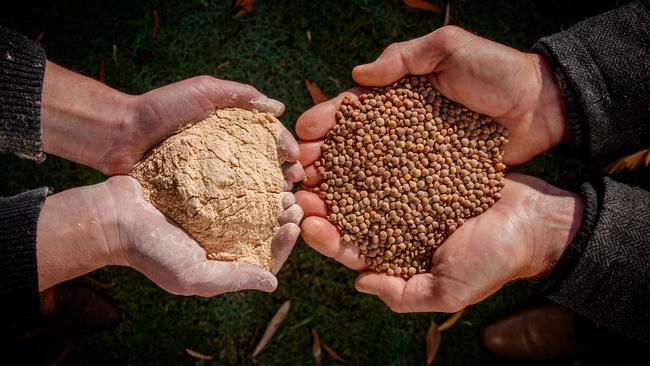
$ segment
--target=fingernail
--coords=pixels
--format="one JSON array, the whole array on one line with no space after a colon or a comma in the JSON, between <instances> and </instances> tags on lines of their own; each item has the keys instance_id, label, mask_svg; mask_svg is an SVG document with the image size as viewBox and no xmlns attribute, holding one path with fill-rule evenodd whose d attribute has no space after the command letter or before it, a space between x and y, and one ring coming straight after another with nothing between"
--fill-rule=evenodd
<instances>
[{"instance_id":1,"label":"fingernail","mask_svg":"<svg viewBox=\"0 0 650 366\"><path fill-rule=\"evenodd\" d=\"M277 280L273 279L265 278L267 279L264 279L259 282L259 286L260 290L267 292L274 292L277 287Z\"/></svg>"},{"instance_id":2,"label":"fingernail","mask_svg":"<svg viewBox=\"0 0 650 366\"><path fill-rule=\"evenodd\" d=\"M283 190L289 192L287 191L291 191L293 188L293 183L285 180L283 183Z\"/></svg>"},{"instance_id":3,"label":"fingernail","mask_svg":"<svg viewBox=\"0 0 650 366\"><path fill-rule=\"evenodd\" d=\"M283 103L277 100L266 97L260 97L251 101L251 105L258 110L267 112L272 114L276 117L280 115L284 112L285 107Z\"/></svg>"},{"instance_id":4,"label":"fingernail","mask_svg":"<svg viewBox=\"0 0 650 366\"><path fill-rule=\"evenodd\" d=\"M295 197L293 193L289 192L282 192L282 205L285 210L292 206L292 205L296 203Z\"/></svg>"}]
</instances>

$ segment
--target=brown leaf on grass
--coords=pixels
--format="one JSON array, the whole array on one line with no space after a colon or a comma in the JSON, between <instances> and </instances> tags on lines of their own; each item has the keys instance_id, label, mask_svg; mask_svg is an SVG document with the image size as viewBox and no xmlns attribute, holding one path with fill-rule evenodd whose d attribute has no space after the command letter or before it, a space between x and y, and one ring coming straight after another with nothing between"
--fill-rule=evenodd
<instances>
[{"instance_id":1,"label":"brown leaf on grass","mask_svg":"<svg viewBox=\"0 0 650 366\"><path fill-rule=\"evenodd\" d=\"M99 66L98 79L101 83L102 83L106 84L106 72L105 61L103 60L102 59Z\"/></svg>"},{"instance_id":2,"label":"brown leaf on grass","mask_svg":"<svg viewBox=\"0 0 650 366\"><path fill-rule=\"evenodd\" d=\"M433 363L441 342L441 334L436 323L432 321L430 326L426 334L425 340L426 354L426 365L429 366Z\"/></svg>"},{"instance_id":3,"label":"brown leaf on grass","mask_svg":"<svg viewBox=\"0 0 650 366\"><path fill-rule=\"evenodd\" d=\"M69 352L72 346L72 341L69 341L62 350L57 357L54 362L51 363L51 366L56 366L60 365L65 358L66 356Z\"/></svg>"},{"instance_id":4,"label":"brown leaf on grass","mask_svg":"<svg viewBox=\"0 0 650 366\"><path fill-rule=\"evenodd\" d=\"M287 299L280 307L270 321L252 355L253 359L258 356L269 342L280 326L288 314L291 307L291 301Z\"/></svg>"},{"instance_id":5,"label":"brown leaf on grass","mask_svg":"<svg viewBox=\"0 0 650 366\"><path fill-rule=\"evenodd\" d=\"M443 331L448 329L454 325L460 318L463 314L465 310L465 308L464 308L454 314L444 322L438 327L438 331L442 332Z\"/></svg>"},{"instance_id":6,"label":"brown leaf on grass","mask_svg":"<svg viewBox=\"0 0 650 366\"><path fill-rule=\"evenodd\" d=\"M254 329L253 334L249 342L248 348L252 347L259 333L260 329L260 324L256 324L255 328Z\"/></svg>"},{"instance_id":7,"label":"brown leaf on grass","mask_svg":"<svg viewBox=\"0 0 650 366\"><path fill-rule=\"evenodd\" d=\"M631 171L635 169L640 165L650 166L650 149L646 149L624 157L619 159L612 163L606 166L604 170L610 174L615 174L627 169Z\"/></svg>"},{"instance_id":8,"label":"brown leaf on grass","mask_svg":"<svg viewBox=\"0 0 650 366\"><path fill-rule=\"evenodd\" d=\"M150 37L152 38L156 38L158 34L160 26L160 19L159 12L156 4L153 5L152 14L152 27Z\"/></svg>"},{"instance_id":9,"label":"brown leaf on grass","mask_svg":"<svg viewBox=\"0 0 650 366\"><path fill-rule=\"evenodd\" d=\"M236 12L232 19L234 19L238 18L252 12L255 8L254 0L235 0L234 9L235 7Z\"/></svg>"},{"instance_id":10,"label":"brown leaf on grass","mask_svg":"<svg viewBox=\"0 0 650 366\"><path fill-rule=\"evenodd\" d=\"M312 328L312 332L311 330L313 340L312 347L312 352L314 359L314 365L316 366L320 366L321 364L322 356L322 352L320 338L315 328Z\"/></svg>"},{"instance_id":11,"label":"brown leaf on grass","mask_svg":"<svg viewBox=\"0 0 650 366\"><path fill-rule=\"evenodd\" d=\"M324 102L328 100L328 98L315 83L310 82L309 80L305 80L304 82L307 89L314 104L318 104Z\"/></svg>"},{"instance_id":12,"label":"brown leaf on grass","mask_svg":"<svg viewBox=\"0 0 650 366\"><path fill-rule=\"evenodd\" d=\"M445 14L442 26L444 26L449 25L450 19L451 4L450 1L447 1L445 7Z\"/></svg>"},{"instance_id":13,"label":"brown leaf on grass","mask_svg":"<svg viewBox=\"0 0 650 366\"><path fill-rule=\"evenodd\" d=\"M339 355L329 346L325 343L323 341L322 345L323 351L324 349L326 353L336 361L340 363L345 363L346 361Z\"/></svg>"},{"instance_id":14,"label":"brown leaf on grass","mask_svg":"<svg viewBox=\"0 0 650 366\"><path fill-rule=\"evenodd\" d=\"M193 350L189 348L185 348L186 353L190 356L194 358L206 361L214 359L213 358L213 356L203 354Z\"/></svg>"},{"instance_id":15,"label":"brown leaf on grass","mask_svg":"<svg viewBox=\"0 0 650 366\"><path fill-rule=\"evenodd\" d=\"M443 9L438 6L423 0L404 0L404 4L409 7L416 9L428 11L436 13L442 13Z\"/></svg>"}]
</instances>

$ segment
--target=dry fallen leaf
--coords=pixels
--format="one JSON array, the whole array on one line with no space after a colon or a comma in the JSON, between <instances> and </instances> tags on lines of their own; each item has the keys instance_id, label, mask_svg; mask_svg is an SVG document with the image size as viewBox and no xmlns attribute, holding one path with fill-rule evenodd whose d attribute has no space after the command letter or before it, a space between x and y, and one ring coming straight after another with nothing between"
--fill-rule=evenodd
<instances>
[{"instance_id":1,"label":"dry fallen leaf","mask_svg":"<svg viewBox=\"0 0 650 366\"><path fill-rule=\"evenodd\" d=\"M260 353L269 342L280 326L288 314L291 306L291 301L287 299L280 307L270 321L252 355L253 360Z\"/></svg>"},{"instance_id":2,"label":"dry fallen leaf","mask_svg":"<svg viewBox=\"0 0 650 366\"><path fill-rule=\"evenodd\" d=\"M444 322L438 327L438 331L442 332L443 331L448 329L454 325L460 318L466 309L464 308L454 314Z\"/></svg>"},{"instance_id":3,"label":"dry fallen leaf","mask_svg":"<svg viewBox=\"0 0 650 366\"><path fill-rule=\"evenodd\" d=\"M339 355L329 346L325 343L322 343L322 347L325 352L336 361L340 363L345 363L345 360Z\"/></svg>"},{"instance_id":4,"label":"dry fallen leaf","mask_svg":"<svg viewBox=\"0 0 650 366\"><path fill-rule=\"evenodd\" d=\"M237 11L233 17L233 19L235 19L245 15L252 12L255 8L254 0L235 0L235 2L234 6Z\"/></svg>"},{"instance_id":5,"label":"dry fallen leaf","mask_svg":"<svg viewBox=\"0 0 650 366\"><path fill-rule=\"evenodd\" d=\"M416 9L428 11L436 13L442 13L443 11L440 7L431 3L421 0L404 0L404 4L409 7Z\"/></svg>"},{"instance_id":6,"label":"dry fallen leaf","mask_svg":"<svg viewBox=\"0 0 650 366\"><path fill-rule=\"evenodd\" d=\"M248 348L252 347L259 333L260 327L259 323L258 325L257 323L254 329L253 334L249 342Z\"/></svg>"},{"instance_id":7,"label":"dry fallen leaf","mask_svg":"<svg viewBox=\"0 0 650 366\"><path fill-rule=\"evenodd\" d=\"M312 38L311 32L309 30L307 31L306 32L306 36L309 44L311 44Z\"/></svg>"},{"instance_id":8,"label":"dry fallen leaf","mask_svg":"<svg viewBox=\"0 0 650 366\"><path fill-rule=\"evenodd\" d=\"M207 361L213 359L213 356L206 355L193 350L189 348L185 348L186 353L190 356L194 358Z\"/></svg>"},{"instance_id":9,"label":"dry fallen leaf","mask_svg":"<svg viewBox=\"0 0 650 366\"><path fill-rule=\"evenodd\" d=\"M450 1L447 1L445 7L445 14L442 26L444 26L449 25L450 19L450 12L451 6Z\"/></svg>"},{"instance_id":10,"label":"dry fallen leaf","mask_svg":"<svg viewBox=\"0 0 650 366\"><path fill-rule=\"evenodd\" d=\"M155 38L159 32L160 22L159 12L156 5L155 4L152 10L152 28L150 36L151 38Z\"/></svg>"},{"instance_id":11,"label":"dry fallen leaf","mask_svg":"<svg viewBox=\"0 0 650 366\"><path fill-rule=\"evenodd\" d=\"M307 89L312 99L314 104L318 104L324 102L328 100L327 96L324 94L316 84L309 81L310 80L305 80L304 82Z\"/></svg>"},{"instance_id":12,"label":"dry fallen leaf","mask_svg":"<svg viewBox=\"0 0 650 366\"><path fill-rule=\"evenodd\" d=\"M315 366L320 366L321 364L322 354L320 338L315 328L312 328L312 335L313 339L312 348L312 353L314 358L314 362Z\"/></svg>"},{"instance_id":13,"label":"dry fallen leaf","mask_svg":"<svg viewBox=\"0 0 650 366\"><path fill-rule=\"evenodd\" d=\"M432 321L430 326L426 334L425 340L426 354L426 365L430 366L433 362L440 345L441 339L441 334L436 323Z\"/></svg>"},{"instance_id":14,"label":"dry fallen leaf","mask_svg":"<svg viewBox=\"0 0 650 366\"><path fill-rule=\"evenodd\" d=\"M55 361L51 363L51 366L56 366L60 365L65 358L66 356L69 352L72 346L72 341L69 341L65 346L61 352L60 352Z\"/></svg>"},{"instance_id":15,"label":"dry fallen leaf","mask_svg":"<svg viewBox=\"0 0 650 366\"><path fill-rule=\"evenodd\" d=\"M43 33L42 31L36 36L35 41L40 43L43 39L44 35L44 31Z\"/></svg>"},{"instance_id":16,"label":"dry fallen leaf","mask_svg":"<svg viewBox=\"0 0 650 366\"><path fill-rule=\"evenodd\" d=\"M615 174L620 172L626 169L631 171L635 169L640 165L650 166L650 149L646 149L648 150L643 150L619 159L605 167L605 171L610 174Z\"/></svg>"}]
</instances>

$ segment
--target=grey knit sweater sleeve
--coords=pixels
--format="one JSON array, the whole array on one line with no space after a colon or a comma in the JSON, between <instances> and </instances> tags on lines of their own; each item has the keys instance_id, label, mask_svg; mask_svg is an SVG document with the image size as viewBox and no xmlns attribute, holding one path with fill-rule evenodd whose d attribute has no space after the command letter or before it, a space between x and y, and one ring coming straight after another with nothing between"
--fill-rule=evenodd
<instances>
[{"instance_id":1,"label":"grey knit sweater sleeve","mask_svg":"<svg viewBox=\"0 0 650 366\"><path fill-rule=\"evenodd\" d=\"M545 57L556 72L565 101L571 135L571 148L587 161L601 160L618 156L650 146L650 12L647 2L635 2L605 14L586 20L560 33L540 39L533 49ZM650 345L650 192L620 183L608 178L601 178L584 184L581 189L584 202L583 221L575 237L550 275L541 285L548 297L613 330Z\"/></svg>"},{"instance_id":2,"label":"grey knit sweater sleeve","mask_svg":"<svg viewBox=\"0 0 650 366\"><path fill-rule=\"evenodd\" d=\"M40 110L41 94L45 63L45 52L37 43L20 34L0 27L0 152L12 153L20 157L38 162L45 160L41 145ZM17 319L37 315L40 309L36 255L36 227L41 208L48 191L46 187L6 198L0 198L0 318Z\"/></svg>"}]
</instances>

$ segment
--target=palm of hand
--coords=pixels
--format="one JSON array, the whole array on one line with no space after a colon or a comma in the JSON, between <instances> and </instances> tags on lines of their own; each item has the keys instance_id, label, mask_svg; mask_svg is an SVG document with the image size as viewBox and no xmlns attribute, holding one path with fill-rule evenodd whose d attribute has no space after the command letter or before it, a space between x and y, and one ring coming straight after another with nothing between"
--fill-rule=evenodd
<instances>
[{"instance_id":1,"label":"palm of hand","mask_svg":"<svg viewBox=\"0 0 650 366\"><path fill-rule=\"evenodd\" d=\"M403 298L399 303L408 309L413 308L420 311L431 309L448 312L456 311L469 304L473 304L482 300L511 280L532 275L527 265L531 263L534 252L533 234L528 231L534 218L535 197L537 196L535 185L540 186L544 183L531 177L513 174L507 181L503 191L503 197L491 208L484 213L468 221L451 235L434 254L431 275L427 275L428 291L419 291L410 294L407 280L404 284ZM408 298L421 300L411 301ZM416 283L421 282L415 278Z\"/></svg>"},{"instance_id":2,"label":"palm of hand","mask_svg":"<svg viewBox=\"0 0 650 366\"><path fill-rule=\"evenodd\" d=\"M213 296L221 293L249 289L273 291L278 283L272 273L251 264L240 262L224 262L208 260L204 251L194 239L172 221L144 200L140 185L131 177L119 176L108 180L106 184L109 194L105 196L119 210L115 225L108 230L109 242L115 245L113 252L127 264L141 272L165 290L174 294L187 295ZM297 225L290 226L285 225L275 234L273 242L273 250L276 261L274 271L276 273L288 256L298 233ZM286 236L290 236L294 239L285 243Z\"/></svg>"},{"instance_id":3,"label":"palm of hand","mask_svg":"<svg viewBox=\"0 0 650 366\"><path fill-rule=\"evenodd\" d=\"M539 235L536 224L538 220L538 204L550 186L537 178L511 173L503 190L503 197L496 204L483 214L470 219L450 236L434 254L431 273L415 275L408 280L368 270L357 248L342 240L335 226L327 220L325 203L314 193L302 191L297 196L298 201L309 216L302 223L302 234L305 241L316 250L362 273L357 279L356 286L359 291L379 296L392 309L397 312L436 311L452 312L481 300L490 295L506 283L514 279L533 276L541 272L539 252L535 240Z\"/></svg>"}]
</instances>

